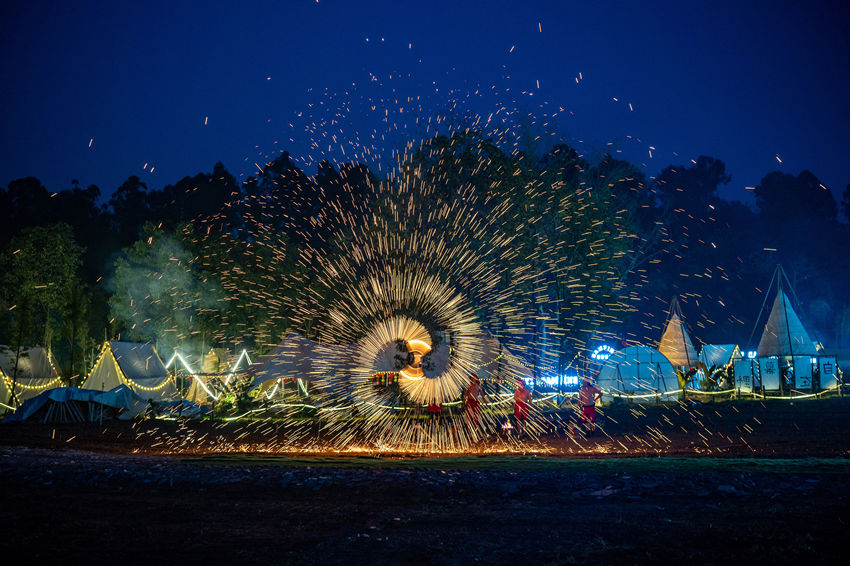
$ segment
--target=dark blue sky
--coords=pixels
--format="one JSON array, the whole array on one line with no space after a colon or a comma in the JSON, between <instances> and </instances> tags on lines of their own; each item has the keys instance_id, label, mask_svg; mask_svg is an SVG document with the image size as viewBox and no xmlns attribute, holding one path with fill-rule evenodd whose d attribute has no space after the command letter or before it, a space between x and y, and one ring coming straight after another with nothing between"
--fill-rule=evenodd
<instances>
[{"instance_id":1,"label":"dark blue sky","mask_svg":"<svg viewBox=\"0 0 850 566\"><path fill-rule=\"evenodd\" d=\"M591 154L612 146L653 176L669 163L681 164L704 153L724 160L733 179L724 196L744 199L765 173L777 169L796 174L809 168L839 197L850 178L850 22L841 2L651 2L358 2L293 0L272 2L48 2L21 2L0 8L2 81L0 183L32 174L53 191L69 187L72 179L99 186L108 195L129 175L138 175L154 189L211 168L220 159L238 178L252 173L255 164L285 148L298 157L320 158L332 144L330 156L343 159L336 147L374 129L380 132L414 118L444 111L449 90L471 98L470 109L486 115L493 108L473 94L497 88L504 104L539 113L565 108L548 126ZM395 107L406 107L382 124L379 110L367 112L378 98L391 107L398 95L422 97L414 114L404 98ZM347 106L343 124L319 124Z\"/></svg>"}]
</instances>

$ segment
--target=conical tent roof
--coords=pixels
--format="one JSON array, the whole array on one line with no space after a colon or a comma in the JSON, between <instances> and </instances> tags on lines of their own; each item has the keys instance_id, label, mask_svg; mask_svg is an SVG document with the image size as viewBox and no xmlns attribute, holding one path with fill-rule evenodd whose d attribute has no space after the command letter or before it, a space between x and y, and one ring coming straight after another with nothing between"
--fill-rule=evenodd
<instances>
[{"instance_id":1,"label":"conical tent roof","mask_svg":"<svg viewBox=\"0 0 850 566\"><path fill-rule=\"evenodd\" d=\"M176 388L165 367L152 344L111 341L105 343L95 366L83 384L81 388L108 391L122 384L127 385L135 393L144 399L152 399L156 401L175 400L179 398Z\"/></svg>"},{"instance_id":2,"label":"conical tent roof","mask_svg":"<svg viewBox=\"0 0 850 566\"><path fill-rule=\"evenodd\" d=\"M780 286L758 347L758 356L816 355L817 351L802 323L793 309L787 296Z\"/></svg>"},{"instance_id":3,"label":"conical tent roof","mask_svg":"<svg viewBox=\"0 0 850 566\"><path fill-rule=\"evenodd\" d=\"M206 380L206 376L192 375L192 382L183 398L199 405L201 405L209 402L212 400L217 400L218 396L209 386Z\"/></svg>"},{"instance_id":4,"label":"conical tent roof","mask_svg":"<svg viewBox=\"0 0 850 566\"><path fill-rule=\"evenodd\" d=\"M14 375L15 393L19 402L36 396L46 390L61 386L61 377L53 362L52 355L48 349L41 347L22 348L17 359L17 372L15 372L15 350L7 346L0 346L0 375L5 375L5 386L10 392Z\"/></svg>"},{"instance_id":5,"label":"conical tent roof","mask_svg":"<svg viewBox=\"0 0 850 566\"><path fill-rule=\"evenodd\" d=\"M661 339L658 349L670 362L674 366L693 366L698 359L697 354L689 335L678 313L674 312L670 318Z\"/></svg>"}]
</instances>

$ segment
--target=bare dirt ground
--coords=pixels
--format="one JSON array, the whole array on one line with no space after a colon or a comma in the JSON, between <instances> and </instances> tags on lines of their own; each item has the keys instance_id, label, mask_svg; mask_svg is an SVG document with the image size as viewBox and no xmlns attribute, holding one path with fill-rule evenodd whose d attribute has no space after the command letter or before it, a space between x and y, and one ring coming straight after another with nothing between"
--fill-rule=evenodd
<instances>
[{"instance_id":1,"label":"bare dirt ground","mask_svg":"<svg viewBox=\"0 0 850 566\"><path fill-rule=\"evenodd\" d=\"M275 427L267 423L196 421L151 421L78 425L0 424L0 551L4 557L21 556L26 564L115 560L123 563L442 564L637 564L679 562L722 564L747 562L843 564L850 516L850 437L850 398L790 402L777 401L610 408L605 411L604 430L588 440L555 433L530 442L514 454L493 453L499 443L482 446L479 453L422 457L387 454L338 455L315 451L321 444L307 435L293 446L275 443Z\"/></svg>"}]
</instances>

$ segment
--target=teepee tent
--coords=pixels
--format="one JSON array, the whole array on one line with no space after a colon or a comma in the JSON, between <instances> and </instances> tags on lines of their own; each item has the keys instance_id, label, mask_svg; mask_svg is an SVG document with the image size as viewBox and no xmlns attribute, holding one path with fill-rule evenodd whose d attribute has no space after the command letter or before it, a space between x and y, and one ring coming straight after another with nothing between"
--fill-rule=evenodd
<instances>
[{"instance_id":1,"label":"teepee tent","mask_svg":"<svg viewBox=\"0 0 850 566\"><path fill-rule=\"evenodd\" d=\"M635 345L617 351L606 360L599 374L598 383L603 392L602 402L609 402L616 398L630 398L638 401L667 400L678 399L680 392L677 376L669 360L656 349L643 345Z\"/></svg>"},{"instance_id":2,"label":"teepee tent","mask_svg":"<svg viewBox=\"0 0 850 566\"><path fill-rule=\"evenodd\" d=\"M786 294L780 285L772 308L758 346L758 357L778 356L817 355L817 350L808 333L790 303Z\"/></svg>"},{"instance_id":3,"label":"teepee tent","mask_svg":"<svg viewBox=\"0 0 850 566\"><path fill-rule=\"evenodd\" d=\"M681 309L675 297L670 306L668 321L657 350L667 358L673 366L684 367L693 367L698 359L697 354L683 321Z\"/></svg>"},{"instance_id":4,"label":"teepee tent","mask_svg":"<svg viewBox=\"0 0 850 566\"><path fill-rule=\"evenodd\" d=\"M36 396L45 391L62 385L60 374L57 369L51 353L48 349L40 347L23 348L17 358L17 370L16 366L16 353L14 349L7 346L0 346L0 377L4 382L5 393L0 393L0 401L7 404L11 399L11 391L14 383L14 391L19 403Z\"/></svg>"},{"instance_id":5,"label":"teepee tent","mask_svg":"<svg viewBox=\"0 0 850 566\"><path fill-rule=\"evenodd\" d=\"M111 341L107 341L103 346L94 367L81 388L108 391L122 384L126 385L135 393L143 399L157 401L171 401L179 399L176 387L152 344Z\"/></svg>"},{"instance_id":6,"label":"teepee tent","mask_svg":"<svg viewBox=\"0 0 850 566\"><path fill-rule=\"evenodd\" d=\"M203 405L211 402L217 400L220 395L212 387L208 379L204 376L193 374L191 377L191 383L184 396L185 400L190 401L199 405Z\"/></svg>"}]
</instances>

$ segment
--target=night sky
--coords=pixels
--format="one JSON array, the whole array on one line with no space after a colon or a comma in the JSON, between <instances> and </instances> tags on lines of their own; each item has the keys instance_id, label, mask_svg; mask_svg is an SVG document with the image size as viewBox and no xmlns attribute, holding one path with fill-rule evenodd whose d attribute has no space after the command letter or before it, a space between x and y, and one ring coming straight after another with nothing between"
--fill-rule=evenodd
<instances>
[{"instance_id":1,"label":"night sky","mask_svg":"<svg viewBox=\"0 0 850 566\"><path fill-rule=\"evenodd\" d=\"M274 154L287 149L314 175L316 158L329 157L342 161L358 154L354 146L343 156L338 147L419 116L440 114L458 97L467 99L468 109L486 116L493 104L475 94L499 91L501 103L533 113L564 109L547 127L588 154L617 150L653 176L669 163L682 164L703 154L723 159L733 179L723 196L751 200L751 190L769 170L813 171L838 197L850 180L850 21L842 2L635 2L359 2L296 0L282 2L86 2L9 2L0 7L2 88L0 184L29 175L38 177L50 191L69 188L72 180L98 185L107 196L129 175L139 175L152 189L176 182L182 177L210 170L219 159L241 180ZM418 107L397 113L381 123L381 111L363 112L379 99L390 108L398 97L420 96ZM342 125L320 122L346 104L351 111Z\"/></svg>"}]
</instances>

